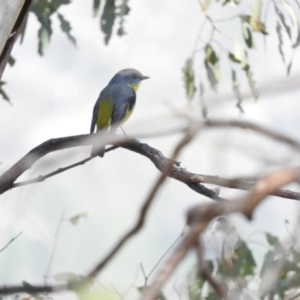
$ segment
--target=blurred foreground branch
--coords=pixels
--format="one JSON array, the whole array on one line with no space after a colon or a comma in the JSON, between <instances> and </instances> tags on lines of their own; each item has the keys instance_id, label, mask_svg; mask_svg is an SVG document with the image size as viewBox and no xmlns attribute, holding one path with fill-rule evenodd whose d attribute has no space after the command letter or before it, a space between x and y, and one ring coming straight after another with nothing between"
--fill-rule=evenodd
<instances>
[{"instance_id":1,"label":"blurred foreground branch","mask_svg":"<svg viewBox=\"0 0 300 300\"><path fill-rule=\"evenodd\" d=\"M280 188L280 187L290 183L299 181L299 168L287 168L273 173L259 180L247 194L246 196L236 201L225 201L203 205L199 205L188 212L187 219L190 229L186 236L182 240L179 245L158 273L149 289L147 289L142 299L145 300L154 300L159 293L161 288L170 276L179 263L184 259L190 248L194 248L197 243L199 236L207 227L211 220L218 216L234 213L241 213L250 220L254 210L266 197ZM94 268L83 281L70 283L65 285L45 286L33 286L26 284L19 286L0 288L0 295L24 292L32 293L53 292L58 292L66 290L76 290L85 286L86 282L95 277L106 265L126 242L142 228L150 206L157 192L171 170L176 157L184 146L188 143L192 136L187 135L178 145L175 149L168 166L155 183L148 196L145 200L136 223L119 241L116 245L102 261L94 267ZM220 295L225 295L226 292L220 284L213 278L202 272L202 276L206 278L213 288L217 289ZM198 256L201 262L201 253L198 252L203 250L197 246Z\"/></svg>"},{"instance_id":2,"label":"blurred foreground branch","mask_svg":"<svg viewBox=\"0 0 300 300\"><path fill-rule=\"evenodd\" d=\"M269 195L280 188L280 187L290 183L299 181L299 168L286 168L288 169L283 169L266 176L258 181L245 197L236 201L230 201L200 205L189 210L187 217L188 223L191 227L188 234L186 236L180 243L168 260L158 273L152 284L151 288L147 290L142 299L143 300L155 300L161 288L173 272L180 262L184 259L190 248L194 248L201 234L207 227L212 219L219 216L234 213L242 213L246 218L251 219L254 209ZM222 290L220 290L220 286L213 281L211 285L216 289L218 293L224 295Z\"/></svg>"}]
</instances>

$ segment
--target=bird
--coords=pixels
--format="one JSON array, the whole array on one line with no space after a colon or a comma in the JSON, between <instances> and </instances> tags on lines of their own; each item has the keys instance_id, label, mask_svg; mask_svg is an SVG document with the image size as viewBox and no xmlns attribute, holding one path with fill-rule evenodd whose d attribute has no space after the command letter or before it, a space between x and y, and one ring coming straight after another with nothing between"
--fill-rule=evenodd
<instances>
[{"instance_id":1,"label":"bird","mask_svg":"<svg viewBox=\"0 0 300 300\"><path fill-rule=\"evenodd\" d=\"M116 130L129 119L134 109L136 101L136 93L142 80L148 79L151 77L142 75L142 73L132 68L128 68L120 71L114 75L107 85L101 92L94 106L90 130L90 134L94 133L96 126L97 132L101 131L115 133ZM91 157L99 156L100 157L104 157L105 150L105 146L99 149L99 146L93 145L91 152Z\"/></svg>"}]
</instances>

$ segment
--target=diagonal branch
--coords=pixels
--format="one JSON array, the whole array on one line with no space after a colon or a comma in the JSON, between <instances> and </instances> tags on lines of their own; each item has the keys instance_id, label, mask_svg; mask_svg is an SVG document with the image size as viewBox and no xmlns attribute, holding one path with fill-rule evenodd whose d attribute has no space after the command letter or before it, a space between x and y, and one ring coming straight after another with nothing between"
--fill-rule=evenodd
<instances>
[{"instance_id":1,"label":"diagonal branch","mask_svg":"<svg viewBox=\"0 0 300 300\"><path fill-rule=\"evenodd\" d=\"M94 135L79 135L48 140L33 149L8 170L0 177L0 194L1 194L12 188L41 181L84 163L90 160L90 157L84 160L67 167L59 169L46 175L30 180L24 182L14 183L20 175L30 168L33 164L44 156L52 152L75 147L92 145L95 139ZM213 176L197 174L189 172L185 169L180 167L176 162L168 176L182 182L198 193L217 201L224 200L214 191L205 187L201 184L212 184L229 188L244 190L250 190L255 182L250 182L245 180L229 179ZM300 143L290 138L278 133L249 122L231 121L206 121L208 122L198 123L199 128L218 127L237 127L245 129L250 129L266 136L285 143L295 148L300 149ZM118 146L140 154L150 159L157 168L162 172L170 161L158 150L150 146L135 139L127 141L123 138L121 141L113 142L114 146L109 150L114 150ZM273 191L272 195L284 198L298 200L300 199L300 193L286 190Z\"/></svg>"},{"instance_id":2,"label":"diagonal branch","mask_svg":"<svg viewBox=\"0 0 300 300\"><path fill-rule=\"evenodd\" d=\"M13 27L10 32L10 34L6 42L2 51L2 53L0 53L0 80L2 76L6 65L13 47L20 31L26 19L31 6L33 2L33 0L25 0Z\"/></svg>"}]
</instances>

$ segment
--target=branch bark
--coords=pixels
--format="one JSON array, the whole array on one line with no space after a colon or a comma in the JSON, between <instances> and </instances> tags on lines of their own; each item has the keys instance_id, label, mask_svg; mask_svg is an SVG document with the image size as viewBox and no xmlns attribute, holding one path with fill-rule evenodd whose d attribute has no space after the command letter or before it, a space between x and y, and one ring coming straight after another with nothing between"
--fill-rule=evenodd
<instances>
[{"instance_id":1,"label":"branch bark","mask_svg":"<svg viewBox=\"0 0 300 300\"><path fill-rule=\"evenodd\" d=\"M42 181L49 177L53 176L71 168L77 166L90 160L89 158L65 168L56 171L23 183L15 183L18 177L31 167L33 164L44 156L52 152L75 147L92 145L95 139L95 135L80 135L53 139L51 139L41 144L33 149L8 170L0 177L0 194L1 194L12 188L23 185ZM168 176L184 183L193 190L216 201L224 200L215 192L201 184L212 184L229 188L244 190L248 190L252 188L255 183L244 180L228 179L215 176L205 175L192 173L181 167L178 163L174 163L174 166ZM300 149L300 143L286 136L249 122L231 121L209 121L197 124L200 129L212 127L236 127L246 129L250 129L281 142L283 142L297 149ZM121 141L114 142L115 146L118 146L140 154L151 160L158 170L162 172L169 163L169 159L164 156L162 152L150 146L135 139L125 141L123 136ZM300 193L294 191L284 190L276 190L270 194L278 197L296 200L300 200Z\"/></svg>"},{"instance_id":2,"label":"branch bark","mask_svg":"<svg viewBox=\"0 0 300 300\"><path fill-rule=\"evenodd\" d=\"M5 43L3 49L0 54L0 80L1 78L3 73L9 57L14 44L17 38L23 23L27 17L31 5L33 1L34 0L25 0L22 2L24 2L16 20L10 32L10 34Z\"/></svg>"}]
</instances>

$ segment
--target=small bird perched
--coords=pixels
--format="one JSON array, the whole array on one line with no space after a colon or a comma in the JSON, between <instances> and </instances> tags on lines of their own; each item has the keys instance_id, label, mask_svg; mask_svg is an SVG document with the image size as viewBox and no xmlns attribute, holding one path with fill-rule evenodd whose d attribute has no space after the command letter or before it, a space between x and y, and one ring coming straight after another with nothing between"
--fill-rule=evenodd
<instances>
[{"instance_id":1,"label":"small bird perched","mask_svg":"<svg viewBox=\"0 0 300 300\"><path fill-rule=\"evenodd\" d=\"M132 113L136 102L136 92L138 89L141 81L149 78L148 76L144 76L138 71L134 69L124 69L115 74L115 75L101 92L94 106L92 119L90 133L94 133L95 126L97 126L97 131L102 130L114 133L118 127L128 120ZM97 156L103 157L105 152L105 147L99 149L94 145L91 152L91 157Z\"/></svg>"}]
</instances>

